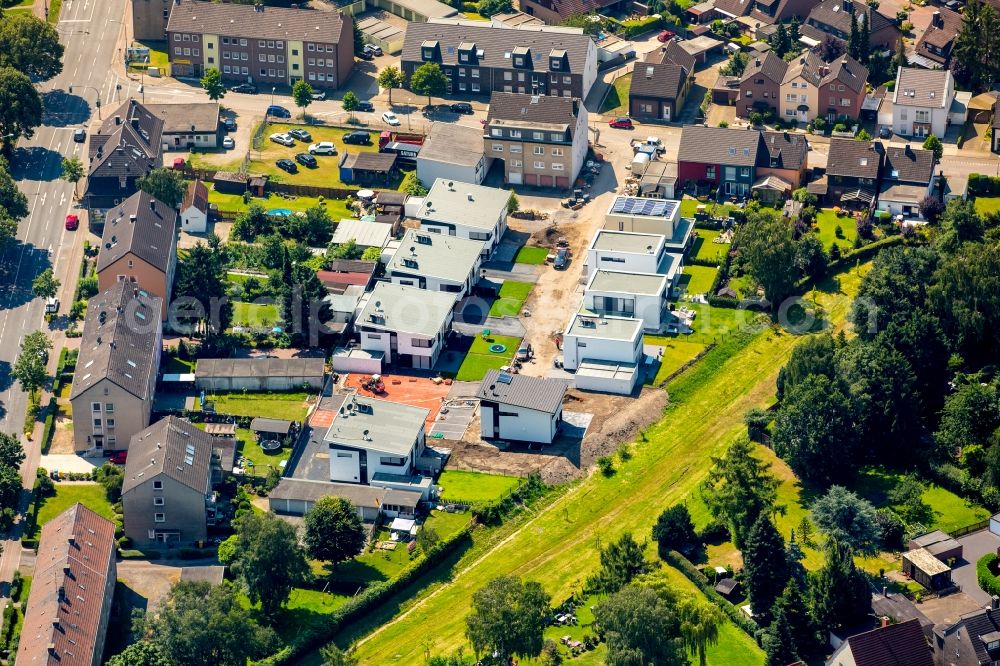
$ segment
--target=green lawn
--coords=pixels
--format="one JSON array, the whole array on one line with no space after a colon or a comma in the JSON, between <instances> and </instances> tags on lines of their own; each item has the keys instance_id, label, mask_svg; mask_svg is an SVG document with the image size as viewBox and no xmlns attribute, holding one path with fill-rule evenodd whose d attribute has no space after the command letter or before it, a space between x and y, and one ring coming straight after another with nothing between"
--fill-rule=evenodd
<instances>
[{"instance_id":1,"label":"green lawn","mask_svg":"<svg viewBox=\"0 0 1000 666\"><path fill-rule=\"evenodd\" d=\"M684 273L680 276L679 285L688 294L707 294L711 288L718 270L717 268L713 268L697 265L687 265L684 269Z\"/></svg>"},{"instance_id":2,"label":"green lawn","mask_svg":"<svg viewBox=\"0 0 1000 666\"><path fill-rule=\"evenodd\" d=\"M51 0L48 7L47 22L54 25L58 24L61 14L62 0Z\"/></svg>"},{"instance_id":3,"label":"green lawn","mask_svg":"<svg viewBox=\"0 0 1000 666\"><path fill-rule=\"evenodd\" d=\"M275 629L286 644L291 641L305 628L324 622L329 613L343 605L351 598L347 595L337 594L302 588L292 588L287 604L278 612L274 622L266 623ZM258 610L260 606L251 604L245 593L239 592L239 601L242 606L249 609Z\"/></svg>"},{"instance_id":4,"label":"green lawn","mask_svg":"<svg viewBox=\"0 0 1000 666\"><path fill-rule=\"evenodd\" d=\"M291 447L283 447L277 451L266 453L260 446L253 432L247 428L237 428L236 437L238 441L237 450L237 456L242 455L254 463L254 473L258 476L266 476L269 466L273 466L280 471L279 461L288 458L291 452ZM205 423L196 423L195 426L204 431Z\"/></svg>"},{"instance_id":5,"label":"green lawn","mask_svg":"<svg viewBox=\"0 0 1000 666\"><path fill-rule=\"evenodd\" d=\"M481 14L474 12L463 12L463 17L470 20L483 21L489 21L490 19L481 15Z\"/></svg>"},{"instance_id":6,"label":"green lawn","mask_svg":"<svg viewBox=\"0 0 1000 666\"><path fill-rule=\"evenodd\" d=\"M487 340L477 335L470 349L458 370L455 379L459 381L480 381L490 369L497 369L510 364L520 344L521 338L493 335ZM502 353L494 353L489 351L489 346L496 343L506 346L506 350Z\"/></svg>"},{"instance_id":7,"label":"green lawn","mask_svg":"<svg viewBox=\"0 0 1000 666\"><path fill-rule=\"evenodd\" d=\"M447 538L459 532L466 527L467 527L472 519L471 513L452 513L434 510L427 518L423 527L434 529L441 538Z\"/></svg>"},{"instance_id":8,"label":"green lawn","mask_svg":"<svg viewBox=\"0 0 1000 666\"><path fill-rule=\"evenodd\" d=\"M486 502L496 500L515 487L520 482L520 478L458 470L447 470L442 472L437 482L442 488L442 498L448 501L463 502Z\"/></svg>"},{"instance_id":9,"label":"green lawn","mask_svg":"<svg viewBox=\"0 0 1000 666\"><path fill-rule=\"evenodd\" d=\"M213 402L217 413L236 416L264 417L296 421L300 422L305 419L308 407L306 401L308 394L304 392L276 393L237 393L229 393L211 394L206 396L209 401Z\"/></svg>"},{"instance_id":10,"label":"green lawn","mask_svg":"<svg viewBox=\"0 0 1000 666\"><path fill-rule=\"evenodd\" d=\"M166 363L163 368L163 373L189 374L195 372L196 361L192 360L184 360L174 356L169 356Z\"/></svg>"},{"instance_id":11,"label":"green lawn","mask_svg":"<svg viewBox=\"0 0 1000 666\"><path fill-rule=\"evenodd\" d=\"M644 344L651 345L658 345L664 348L664 353L652 383L657 386L661 385L667 377L675 372L705 349L706 345L698 342L691 342L684 338L679 338L675 336L644 336Z\"/></svg>"},{"instance_id":12,"label":"green lawn","mask_svg":"<svg viewBox=\"0 0 1000 666\"><path fill-rule=\"evenodd\" d=\"M613 86L609 90L600 106L599 113L611 116L621 116L628 115L629 111L629 92L632 78L632 74L626 74L616 79Z\"/></svg>"},{"instance_id":13,"label":"green lawn","mask_svg":"<svg viewBox=\"0 0 1000 666\"><path fill-rule=\"evenodd\" d=\"M585 580L599 567L599 547L627 531L639 536L647 535L660 510L692 497L709 469L711 457L720 454L734 438L745 431L743 416L749 408L766 406L773 401L777 373L801 338L769 327L758 334L729 340L667 386L672 399L663 419L645 431L633 447L632 459L617 463L617 473L610 477L594 473L570 489L487 553L452 571L444 586L433 586L434 593L408 605L406 615L381 626L358 647L361 664L408 664L420 661L424 647L412 637L427 627L435 628L429 640L432 654L449 653L467 644L464 631L471 595L493 577L510 574L537 581L557 600L583 588ZM710 654L709 664L763 664L763 653L727 624L722 633L732 637ZM839 293L819 293L817 297L832 323L843 326L857 282L844 274ZM341 635L344 644L359 636Z\"/></svg>"},{"instance_id":14,"label":"green lawn","mask_svg":"<svg viewBox=\"0 0 1000 666\"><path fill-rule=\"evenodd\" d=\"M286 208L295 212L303 212L310 208L321 206L325 207L331 219L335 221L353 217L353 213L347 206L347 200L325 198L321 201L319 197L297 196L291 199L269 194L268 197L261 198L253 197L250 202L260 204L267 210L282 208ZM220 211L234 215L247 209L250 204L245 203L241 195L215 192L214 187L210 187L209 194L209 202L217 205Z\"/></svg>"},{"instance_id":15,"label":"green lawn","mask_svg":"<svg viewBox=\"0 0 1000 666\"><path fill-rule=\"evenodd\" d=\"M160 40L143 40L135 42L138 45L148 47L150 59L148 67L158 68L162 77L169 75L169 60L167 50L167 42ZM146 69L147 64L137 64L133 63L130 67L137 70L142 69Z\"/></svg>"},{"instance_id":16,"label":"green lawn","mask_svg":"<svg viewBox=\"0 0 1000 666\"><path fill-rule=\"evenodd\" d=\"M342 563L332 575L336 580L363 584L386 581L395 577L415 558L419 556L419 549L415 549L412 557L408 552L406 543L398 543L394 550L378 550L366 551L352 560ZM389 529L383 527L378 531L377 540L382 541L390 541Z\"/></svg>"},{"instance_id":17,"label":"green lawn","mask_svg":"<svg viewBox=\"0 0 1000 666\"><path fill-rule=\"evenodd\" d=\"M852 217L838 217L832 209L820 209L816 221L816 228L824 248L829 250L835 242L843 249L852 249L857 235L856 223ZM842 237L837 238L836 229L839 225Z\"/></svg>"},{"instance_id":18,"label":"green lawn","mask_svg":"<svg viewBox=\"0 0 1000 666\"><path fill-rule=\"evenodd\" d=\"M712 261L721 263L731 246L730 244L724 244L714 243L713 240L719 236L721 232L716 230L702 229L695 229L695 239L694 246L691 251L691 256L701 260Z\"/></svg>"},{"instance_id":19,"label":"green lawn","mask_svg":"<svg viewBox=\"0 0 1000 666\"><path fill-rule=\"evenodd\" d=\"M926 488L922 496L923 501L930 506L933 516L932 522L925 526L929 529L938 529L947 532L988 519L990 514L986 509L972 504L947 489L931 484L926 484ZM865 469L859 477L857 485L858 491L878 506L889 505L888 492L904 475L881 469Z\"/></svg>"},{"instance_id":20,"label":"green lawn","mask_svg":"<svg viewBox=\"0 0 1000 666\"><path fill-rule=\"evenodd\" d=\"M1000 197L977 197L975 200L975 208L978 214L983 215L1000 212Z\"/></svg>"},{"instance_id":21,"label":"green lawn","mask_svg":"<svg viewBox=\"0 0 1000 666\"><path fill-rule=\"evenodd\" d=\"M81 482L61 482L55 484L56 495L40 501L37 517L37 528L40 528L62 512L79 502L100 515L110 519L114 519L115 513L111 504L107 499L104 488L99 483Z\"/></svg>"},{"instance_id":22,"label":"green lawn","mask_svg":"<svg viewBox=\"0 0 1000 666\"><path fill-rule=\"evenodd\" d=\"M233 316L232 323L234 326L267 327L272 326L280 321L277 305L272 304L257 304L240 301L233 301Z\"/></svg>"},{"instance_id":23,"label":"green lawn","mask_svg":"<svg viewBox=\"0 0 1000 666\"><path fill-rule=\"evenodd\" d=\"M502 284L498 294L498 298L493 302L489 312L489 316L500 317L517 317L520 313L525 302L534 287L534 283L506 280Z\"/></svg>"},{"instance_id":24,"label":"green lawn","mask_svg":"<svg viewBox=\"0 0 1000 666\"><path fill-rule=\"evenodd\" d=\"M707 212L710 216L723 218L728 216L729 211L735 207L728 204L721 204L710 201L702 202L697 199L685 196L681 201L680 214L681 217L694 218L697 211L697 206L702 204L706 205Z\"/></svg>"},{"instance_id":25,"label":"green lawn","mask_svg":"<svg viewBox=\"0 0 1000 666\"><path fill-rule=\"evenodd\" d=\"M544 264L549 252L547 248L531 246L522 246L519 250L515 257L514 262L523 264L538 265Z\"/></svg>"},{"instance_id":26,"label":"green lawn","mask_svg":"<svg viewBox=\"0 0 1000 666\"><path fill-rule=\"evenodd\" d=\"M750 310L714 307L707 304L684 302L683 306L693 310L697 313L693 323L694 332L688 335L681 336L677 339L686 341L707 344L714 342L721 342L727 337L744 329L757 330L768 322L767 316Z\"/></svg>"}]
</instances>

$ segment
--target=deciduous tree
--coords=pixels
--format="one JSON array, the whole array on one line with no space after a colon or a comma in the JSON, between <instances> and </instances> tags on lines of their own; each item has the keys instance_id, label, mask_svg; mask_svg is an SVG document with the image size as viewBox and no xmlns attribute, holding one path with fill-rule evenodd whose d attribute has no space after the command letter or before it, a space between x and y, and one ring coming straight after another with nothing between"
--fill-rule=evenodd
<instances>
[{"instance_id":1,"label":"deciduous tree","mask_svg":"<svg viewBox=\"0 0 1000 666\"><path fill-rule=\"evenodd\" d=\"M61 172L60 177L74 186L73 193L75 199L77 195L77 185L84 175L84 169L80 158L75 156L65 157L61 160Z\"/></svg>"},{"instance_id":2,"label":"deciduous tree","mask_svg":"<svg viewBox=\"0 0 1000 666\"><path fill-rule=\"evenodd\" d=\"M29 77L42 80L50 79L62 71L64 48L54 25L38 19L30 13L11 13L7 12L0 21L0 67L10 67L21 72Z\"/></svg>"},{"instance_id":3,"label":"deciduous tree","mask_svg":"<svg viewBox=\"0 0 1000 666\"><path fill-rule=\"evenodd\" d=\"M687 507L681 503L662 511L652 529L652 536L658 545L658 551L662 557L670 550L677 550L683 553L688 551L697 544L698 539Z\"/></svg>"},{"instance_id":4,"label":"deciduous tree","mask_svg":"<svg viewBox=\"0 0 1000 666\"><path fill-rule=\"evenodd\" d=\"M501 663L506 663L511 657L534 658L540 654L543 646L543 631L547 623L550 598L539 583L531 581L523 582L515 576L504 576L492 580L473 594L472 603L472 613L466 617L466 634L477 654L496 652Z\"/></svg>"},{"instance_id":5,"label":"deciduous tree","mask_svg":"<svg viewBox=\"0 0 1000 666\"><path fill-rule=\"evenodd\" d=\"M922 145L923 149L934 152L935 162L939 162L943 154L943 145L940 139L933 134L930 134L924 141Z\"/></svg>"},{"instance_id":6,"label":"deciduous tree","mask_svg":"<svg viewBox=\"0 0 1000 666\"><path fill-rule=\"evenodd\" d=\"M171 662L156 644L143 640L130 645L121 652L113 657L107 662L107 666L174 666Z\"/></svg>"},{"instance_id":7,"label":"deciduous tree","mask_svg":"<svg viewBox=\"0 0 1000 666\"><path fill-rule=\"evenodd\" d=\"M934 276L936 284L932 286L929 296L933 308L942 321L945 331L955 342L955 347L966 360L977 365L997 360L1000 345L1000 250L995 243L966 243L956 253L946 257Z\"/></svg>"},{"instance_id":8,"label":"deciduous tree","mask_svg":"<svg viewBox=\"0 0 1000 666\"><path fill-rule=\"evenodd\" d=\"M35 331L24 337L20 345L19 353L11 371L11 376L17 379L23 391L32 393L41 388L47 378L46 364L48 353L52 346L51 342L42 331Z\"/></svg>"},{"instance_id":9,"label":"deciduous tree","mask_svg":"<svg viewBox=\"0 0 1000 666\"><path fill-rule=\"evenodd\" d=\"M31 138L34 134L34 130L42 123L43 103L30 78L25 74L11 67L0 67L0 132L5 152L22 137ZM8 206L8 214L16 219L22 216L14 214Z\"/></svg>"},{"instance_id":10,"label":"deciduous tree","mask_svg":"<svg viewBox=\"0 0 1000 666\"><path fill-rule=\"evenodd\" d=\"M377 83L381 88L385 88L388 92L388 102L392 106L392 89L402 87L404 81L404 77L402 71L394 65L390 65L379 72Z\"/></svg>"},{"instance_id":11,"label":"deciduous tree","mask_svg":"<svg viewBox=\"0 0 1000 666\"><path fill-rule=\"evenodd\" d=\"M179 171L173 169L159 168L151 171L147 174L139 178L137 182L139 189L174 209L178 208L184 197L186 190L183 174Z\"/></svg>"},{"instance_id":12,"label":"deciduous tree","mask_svg":"<svg viewBox=\"0 0 1000 666\"><path fill-rule=\"evenodd\" d=\"M604 637L608 648L606 663L610 666L627 666L653 664L668 666L684 664L686 660L683 643L680 637L680 621L675 607L651 588L629 585L600 601L594 609L595 623Z\"/></svg>"},{"instance_id":13,"label":"deciduous tree","mask_svg":"<svg viewBox=\"0 0 1000 666\"><path fill-rule=\"evenodd\" d=\"M792 293L796 276L794 271L796 250L792 235L792 225L775 210L765 209L749 215L747 222L739 234L739 253L745 260L750 274L764 289L766 297L771 303L773 308L777 309L785 298Z\"/></svg>"},{"instance_id":14,"label":"deciduous tree","mask_svg":"<svg viewBox=\"0 0 1000 666\"><path fill-rule=\"evenodd\" d=\"M35 296L41 298L47 298L54 297L58 292L60 285L60 281L54 277L53 269L47 268L36 276L32 282L32 290Z\"/></svg>"},{"instance_id":15,"label":"deciduous tree","mask_svg":"<svg viewBox=\"0 0 1000 666\"><path fill-rule=\"evenodd\" d=\"M302 111L302 117L305 118L305 110L313 101L312 96L314 91L311 85L303 79L299 79L292 87L292 97L294 102Z\"/></svg>"},{"instance_id":16,"label":"deciduous tree","mask_svg":"<svg viewBox=\"0 0 1000 666\"><path fill-rule=\"evenodd\" d=\"M257 514L252 512L240 517L233 523L238 537L236 554L232 567L252 603L260 602L263 615L273 617L288 598L293 587L303 581L309 575L309 567L294 527L272 513Z\"/></svg>"},{"instance_id":17,"label":"deciduous tree","mask_svg":"<svg viewBox=\"0 0 1000 666\"><path fill-rule=\"evenodd\" d=\"M219 68L211 67L206 70L204 75L200 81L202 87L211 101L217 101L223 98L226 93L226 89L222 81L222 76Z\"/></svg>"},{"instance_id":18,"label":"deciduous tree","mask_svg":"<svg viewBox=\"0 0 1000 666\"><path fill-rule=\"evenodd\" d=\"M830 538L849 545L858 553L873 554L878 550L878 528L874 505L841 486L833 486L813 504L812 511L813 523Z\"/></svg>"},{"instance_id":19,"label":"deciduous tree","mask_svg":"<svg viewBox=\"0 0 1000 666\"><path fill-rule=\"evenodd\" d=\"M418 94L427 96L428 100L428 106L430 106L432 96L441 96L446 92L448 84L448 80L438 64L429 62L422 65L414 70L410 78L410 87L412 91Z\"/></svg>"},{"instance_id":20,"label":"deciduous tree","mask_svg":"<svg viewBox=\"0 0 1000 666\"><path fill-rule=\"evenodd\" d=\"M341 497L328 496L319 499L305 515L304 521L305 527L304 540L308 554L312 558L331 562L335 565L360 553L365 544L365 534L358 511L349 500Z\"/></svg>"}]
</instances>

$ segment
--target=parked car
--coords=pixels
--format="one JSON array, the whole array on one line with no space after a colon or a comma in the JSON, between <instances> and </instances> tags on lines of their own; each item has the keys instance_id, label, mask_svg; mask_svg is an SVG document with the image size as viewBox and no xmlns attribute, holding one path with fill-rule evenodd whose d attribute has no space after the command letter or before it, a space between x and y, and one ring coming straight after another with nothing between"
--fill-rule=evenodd
<instances>
[{"instance_id":1,"label":"parked car","mask_svg":"<svg viewBox=\"0 0 1000 666\"><path fill-rule=\"evenodd\" d=\"M284 119L291 118L291 112L287 109L281 106L277 105L269 105L266 111L266 115Z\"/></svg>"},{"instance_id":2,"label":"parked car","mask_svg":"<svg viewBox=\"0 0 1000 666\"><path fill-rule=\"evenodd\" d=\"M619 117L612 119L609 123L610 127L614 128L625 129L634 129L633 123L630 118L626 117Z\"/></svg>"},{"instance_id":3,"label":"parked car","mask_svg":"<svg viewBox=\"0 0 1000 666\"><path fill-rule=\"evenodd\" d=\"M371 145L371 138L369 132L357 131L345 133L342 140L345 144L358 145Z\"/></svg>"},{"instance_id":4,"label":"parked car","mask_svg":"<svg viewBox=\"0 0 1000 666\"><path fill-rule=\"evenodd\" d=\"M232 137L226 136L223 140L223 147L227 149L231 149L235 148L235 142Z\"/></svg>"},{"instance_id":5,"label":"parked car","mask_svg":"<svg viewBox=\"0 0 1000 666\"><path fill-rule=\"evenodd\" d=\"M657 40L662 43L668 42L676 36L675 32L668 30L663 30L657 35Z\"/></svg>"},{"instance_id":6,"label":"parked car","mask_svg":"<svg viewBox=\"0 0 1000 666\"><path fill-rule=\"evenodd\" d=\"M65 221L65 230L76 230L79 226L79 217L75 214L67 214Z\"/></svg>"},{"instance_id":7,"label":"parked car","mask_svg":"<svg viewBox=\"0 0 1000 666\"><path fill-rule=\"evenodd\" d=\"M269 138L271 141L287 147L291 147L296 145L294 139L289 134L283 133L274 133L269 136Z\"/></svg>"},{"instance_id":8,"label":"parked car","mask_svg":"<svg viewBox=\"0 0 1000 666\"><path fill-rule=\"evenodd\" d=\"M312 140L312 137L310 133L303 129L297 128L289 131L288 134L296 139L304 142L308 142Z\"/></svg>"},{"instance_id":9,"label":"parked car","mask_svg":"<svg viewBox=\"0 0 1000 666\"><path fill-rule=\"evenodd\" d=\"M227 132L231 132L237 130L237 124L234 118L227 117L223 119L223 123L225 128Z\"/></svg>"},{"instance_id":10,"label":"parked car","mask_svg":"<svg viewBox=\"0 0 1000 666\"><path fill-rule=\"evenodd\" d=\"M450 104L450 111L454 113L468 115L473 113L473 109L471 104L466 102L461 102L457 103Z\"/></svg>"},{"instance_id":11,"label":"parked car","mask_svg":"<svg viewBox=\"0 0 1000 666\"><path fill-rule=\"evenodd\" d=\"M891 138L892 134L890 127L886 126L882 126L879 130L879 137L885 139Z\"/></svg>"},{"instance_id":12,"label":"parked car","mask_svg":"<svg viewBox=\"0 0 1000 666\"><path fill-rule=\"evenodd\" d=\"M313 91L311 94L311 100L322 101L326 99L326 92L322 91Z\"/></svg>"},{"instance_id":13,"label":"parked car","mask_svg":"<svg viewBox=\"0 0 1000 666\"><path fill-rule=\"evenodd\" d=\"M382 120L391 126L399 126L401 123L397 116L391 111L386 111L381 116Z\"/></svg>"},{"instance_id":14,"label":"parked car","mask_svg":"<svg viewBox=\"0 0 1000 666\"><path fill-rule=\"evenodd\" d=\"M58 299L59 298L51 297L46 298L45 312L48 314L53 314L58 312L60 303ZM44 361L48 362L47 361L47 352Z\"/></svg>"},{"instance_id":15,"label":"parked car","mask_svg":"<svg viewBox=\"0 0 1000 666\"><path fill-rule=\"evenodd\" d=\"M298 170L296 164L291 160L284 158L276 161L276 166L285 171L291 174L297 173Z\"/></svg>"},{"instance_id":16,"label":"parked car","mask_svg":"<svg viewBox=\"0 0 1000 666\"><path fill-rule=\"evenodd\" d=\"M232 86L229 90L232 92L247 94L257 94L258 90L256 86L252 84L248 83L243 83Z\"/></svg>"},{"instance_id":17,"label":"parked car","mask_svg":"<svg viewBox=\"0 0 1000 666\"><path fill-rule=\"evenodd\" d=\"M320 142L309 145L308 152L313 155L336 155L337 153L335 145L331 142L327 141L322 141Z\"/></svg>"},{"instance_id":18,"label":"parked car","mask_svg":"<svg viewBox=\"0 0 1000 666\"><path fill-rule=\"evenodd\" d=\"M372 44L366 44L363 50L368 52L375 56L383 56L383 50L379 46Z\"/></svg>"},{"instance_id":19,"label":"parked car","mask_svg":"<svg viewBox=\"0 0 1000 666\"><path fill-rule=\"evenodd\" d=\"M294 156L296 161L304 166L311 168L316 168L318 165L316 158L312 155L308 153L298 153Z\"/></svg>"},{"instance_id":20,"label":"parked car","mask_svg":"<svg viewBox=\"0 0 1000 666\"><path fill-rule=\"evenodd\" d=\"M86 137L86 131L82 128L77 128L74 132L73 137L75 142L81 143L85 141Z\"/></svg>"},{"instance_id":21,"label":"parked car","mask_svg":"<svg viewBox=\"0 0 1000 666\"><path fill-rule=\"evenodd\" d=\"M556 255L553 265L554 268L560 270L567 267L569 258L569 248L559 248Z\"/></svg>"},{"instance_id":22,"label":"parked car","mask_svg":"<svg viewBox=\"0 0 1000 666\"><path fill-rule=\"evenodd\" d=\"M117 451L112 453L109 459L110 462L117 465L124 465L127 461L127 451Z\"/></svg>"},{"instance_id":23,"label":"parked car","mask_svg":"<svg viewBox=\"0 0 1000 666\"><path fill-rule=\"evenodd\" d=\"M357 108L358 111L367 112L374 112L375 108L373 102L366 100L362 100L364 101L359 101Z\"/></svg>"},{"instance_id":24,"label":"parked car","mask_svg":"<svg viewBox=\"0 0 1000 666\"><path fill-rule=\"evenodd\" d=\"M373 60L374 56L373 53L367 50L363 50L355 55L359 58L363 60L369 61Z\"/></svg>"}]
</instances>

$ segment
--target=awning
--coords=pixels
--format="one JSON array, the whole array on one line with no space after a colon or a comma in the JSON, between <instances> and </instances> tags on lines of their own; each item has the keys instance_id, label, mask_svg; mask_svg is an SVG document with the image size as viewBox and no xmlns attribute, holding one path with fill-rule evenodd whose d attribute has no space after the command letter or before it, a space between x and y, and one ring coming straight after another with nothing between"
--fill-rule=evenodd
<instances>
[{"instance_id":1,"label":"awning","mask_svg":"<svg viewBox=\"0 0 1000 666\"><path fill-rule=\"evenodd\" d=\"M759 179L752 185L752 189L766 189L784 192L792 190L792 184L775 175L768 175Z\"/></svg>"},{"instance_id":2,"label":"awning","mask_svg":"<svg viewBox=\"0 0 1000 666\"><path fill-rule=\"evenodd\" d=\"M841 197L841 201L845 202L854 201L863 203L870 205L874 200L874 193L868 190L859 188L860 189L845 192Z\"/></svg>"},{"instance_id":3,"label":"awning","mask_svg":"<svg viewBox=\"0 0 1000 666\"><path fill-rule=\"evenodd\" d=\"M415 525L415 520L411 519L395 518L389 526L390 531L395 531L409 533Z\"/></svg>"},{"instance_id":4,"label":"awning","mask_svg":"<svg viewBox=\"0 0 1000 666\"><path fill-rule=\"evenodd\" d=\"M808 105L804 104L800 104L799 106L798 104L797 110L801 112L807 112L809 109Z\"/></svg>"}]
</instances>

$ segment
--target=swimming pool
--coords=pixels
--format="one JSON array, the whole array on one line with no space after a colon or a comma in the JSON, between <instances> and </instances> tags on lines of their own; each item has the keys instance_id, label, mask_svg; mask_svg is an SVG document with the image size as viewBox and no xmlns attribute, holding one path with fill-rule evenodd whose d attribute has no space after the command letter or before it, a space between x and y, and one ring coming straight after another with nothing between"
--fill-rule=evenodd
<instances>
[{"instance_id":1,"label":"swimming pool","mask_svg":"<svg viewBox=\"0 0 1000 666\"><path fill-rule=\"evenodd\" d=\"M285 208L278 208L267 211L269 215L278 216L291 216L293 212L289 209Z\"/></svg>"}]
</instances>

